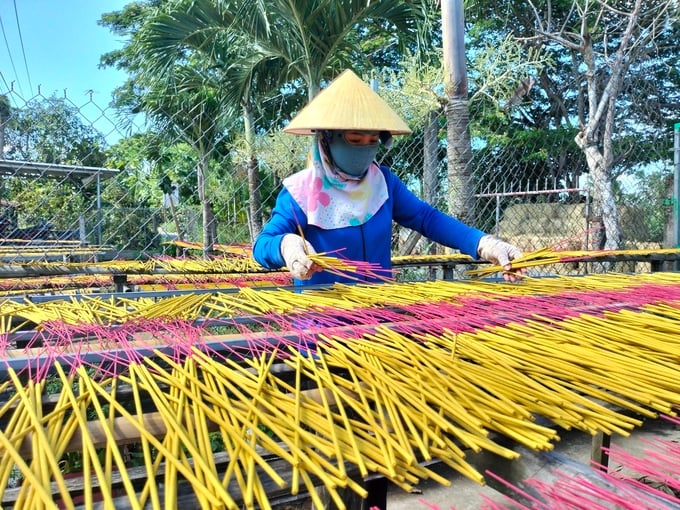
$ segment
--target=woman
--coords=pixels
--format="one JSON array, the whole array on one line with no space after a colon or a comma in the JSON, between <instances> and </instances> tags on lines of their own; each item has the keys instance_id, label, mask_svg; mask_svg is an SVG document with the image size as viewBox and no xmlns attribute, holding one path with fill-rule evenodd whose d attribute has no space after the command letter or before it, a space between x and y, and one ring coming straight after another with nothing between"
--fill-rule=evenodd
<instances>
[{"instance_id":1,"label":"woman","mask_svg":"<svg viewBox=\"0 0 680 510\"><path fill-rule=\"evenodd\" d=\"M287 133L316 136L309 167L285 179L270 220L256 240L253 249L254 258L264 267L275 269L286 266L294 277L296 284L310 284L355 281L321 270L307 255L319 252L330 252L349 260L368 262L385 269L386 277L391 269L392 221L417 231L432 240L475 258L479 257L505 267L504 278L513 282L521 275L511 271L511 261L522 254L518 248L459 221L417 198L388 168L379 166L375 160L380 142L389 148L393 135L406 134L411 132L403 120L366 84L350 70L346 70L304 108L283 131ZM366 281L376 280L367 276Z\"/></svg>"}]
</instances>

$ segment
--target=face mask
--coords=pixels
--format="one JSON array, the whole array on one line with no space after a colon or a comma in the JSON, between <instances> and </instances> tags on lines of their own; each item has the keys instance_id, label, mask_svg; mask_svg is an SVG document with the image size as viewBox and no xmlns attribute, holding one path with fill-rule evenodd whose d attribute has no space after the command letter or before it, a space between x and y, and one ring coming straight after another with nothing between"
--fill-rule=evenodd
<instances>
[{"instance_id":1,"label":"face mask","mask_svg":"<svg viewBox=\"0 0 680 510\"><path fill-rule=\"evenodd\" d=\"M344 173L353 178L359 178L364 176L367 172L370 165L374 161L378 151L378 143L371 145L357 145L349 144L344 138L342 131L332 131L329 146L331 156L335 165Z\"/></svg>"}]
</instances>

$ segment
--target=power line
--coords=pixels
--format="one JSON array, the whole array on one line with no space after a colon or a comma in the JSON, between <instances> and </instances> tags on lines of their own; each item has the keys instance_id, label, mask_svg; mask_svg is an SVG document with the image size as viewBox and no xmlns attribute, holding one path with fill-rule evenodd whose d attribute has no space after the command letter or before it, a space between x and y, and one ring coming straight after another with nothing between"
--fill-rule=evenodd
<instances>
[{"instance_id":1,"label":"power line","mask_svg":"<svg viewBox=\"0 0 680 510\"><path fill-rule=\"evenodd\" d=\"M20 25L17 7L16 6L16 0L13 1L14 6L15 16L22 54L26 71L26 73L29 85L29 89L32 96L33 94L32 85L30 75L28 68L27 62L23 40Z\"/></svg>"},{"instance_id":2,"label":"power line","mask_svg":"<svg viewBox=\"0 0 680 510\"><path fill-rule=\"evenodd\" d=\"M5 85L6 88L9 92L10 88L9 85L6 80L1 70L0 73L0 78Z\"/></svg>"},{"instance_id":3,"label":"power line","mask_svg":"<svg viewBox=\"0 0 680 510\"><path fill-rule=\"evenodd\" d=\"M10 49L10 47L7 39L7 35L5 31L3 21L2 23L2 18L0 15L0 28L2 31L3 36L7 50L9 58L14 74L18 78L18 74L16 70ZM2 77L3 82L9 91L10 88L3 75ZM19 82L18 84L21 92L21 87Z\"/></svg>"}]
</instances>

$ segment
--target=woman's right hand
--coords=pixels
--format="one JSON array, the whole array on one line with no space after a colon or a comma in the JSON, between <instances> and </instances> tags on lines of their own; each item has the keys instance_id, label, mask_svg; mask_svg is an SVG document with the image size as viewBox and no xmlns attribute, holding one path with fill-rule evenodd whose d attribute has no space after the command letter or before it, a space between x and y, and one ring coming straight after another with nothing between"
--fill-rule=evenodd
<instances>
[{"instance_id":1,"label":"woman's right hand","mask_svg":"<svg viewBox=\"0 0 680 510\"><path fill-rule=\"evenodd\" d=\"M478 254L483 259L496 264L502 266L504 270L503 277L505 281L514 282L521 279L526 271L526 269L512 270L512 260L522 257L522 253L520 249L513 245L499 239L491 235L485 235L480 240L478 246Z\"/></svg>"},{"instance_id":2,"label":"woman's right hand","mask_svg":"<svg viewBox=\"0 0 680 510\"><path fill-rule=\"evenodd\" d=\"M315 273L322 269L310 259L307 255L316 253L314 247L300 236L296 234L286 234L281 241L280 248L281 254L286 264L287 269L290 271L294 278L301 280L307 280Z\"/></svg>"}]
</instances>

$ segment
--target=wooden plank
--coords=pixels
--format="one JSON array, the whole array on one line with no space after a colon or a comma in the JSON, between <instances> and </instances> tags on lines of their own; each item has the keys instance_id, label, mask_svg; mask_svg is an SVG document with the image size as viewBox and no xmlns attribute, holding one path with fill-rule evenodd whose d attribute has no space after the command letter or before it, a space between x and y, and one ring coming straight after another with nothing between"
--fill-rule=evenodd
<instances>
[{"instance_id":1,"label":"wooden plank","mask_svg":"<svg viewBox=\"0 0 680 510\"><path fill-rule=\"evenodd\" d=\"M140 427L132 423L125 417L118 417L113 420L112 433L117 445L139 443L141 439ZM156 412L148 412L143 414L141 424L142 428L148 433L159 439L164 437L167 433L167 429L160 413ZM87 422L87 433L96 448L108 446L109 441L99 420L92 420ZM332 390L315 388L301 391L305 398L311 399L321 404L325 400L331 407L336 405L335 395ZM81 429L77 429L65 450L67 452L82 451L83 445L83 437ZM25 460L30 460L32 453L32 434L27 434L19 449L22 456ZM218 426L214 422L206 420L207 428L209 432L218 430ZM342 390L351 396L351 392ZM291 398L295 397L290 393ZM321 397L323 392L325 396Z\"/></svg>"},{"instance_id":2,"label":"wooden plank","mask_svg":"<svg viewBox=\"0 0 680 510\"><path fill-rule=\"evenodd\" d=\"M610 448L611 440L611 435L598 430L598 432L592 437L591 450L591 461L595 464L596 468L606 471L608 470L609 460L609 455L605 450Z\"/></svg>"},{"instance_id":3,"label":"wooden plank","mask_svg":"<svg viewBox=\"0 0 680 510\"><path fill-rule=\"evenodd\" d=\"M289 463L273 455L267 455L263 453L263 457L272 468L285 482L284 488L278 487L262 468L256 466L256 476L261 480L269 501L273 505L306 500L309 496L302 485L299 495L291 495L292 473ZM172 507L184 510L200 508L198 499L190 483L178 478L178 496L172 500ZM126 472L136 489L140 491L149 479L149 474L144 466L127 468ZM85 488L85 481L82 476L66 479L67 489L73 498L82 494ZM352 491L347 489L339 491L348 508L360 508L362 498ZM126 495L118 495L110 502L116 510L131 510L134 508ZM20 493L20 488L6 489L1 500L3 507L11 507ZM217 472L225 471L229 461L228 455L224 452L218 452L213 455ZM237 504L243 503L243 496L237 482L233 479L226 489ZM162 487L165 474L165 463L161 463L155 478L162 504L166 503ZM121 494L123 485L120 473L113 473L110 488L117 494ZM357 467L347 463L345 467L349 477L363 485ZM60 493L56 482L52 482L49 489L56 503L60 498ZM101 484L94 475L90 481L93 492L98 494ZM104 502L96 502L86 510L95 510L109 508ZM320 486L320 481L310 473L314 486ZM142 509L154 509L148 500ZM373 498L382 497L374 489ZM75 508L85 510L85 506L81 504ZM193 461L189 458L189 464L193 466Z\"/></svg>"}]
</instances>

